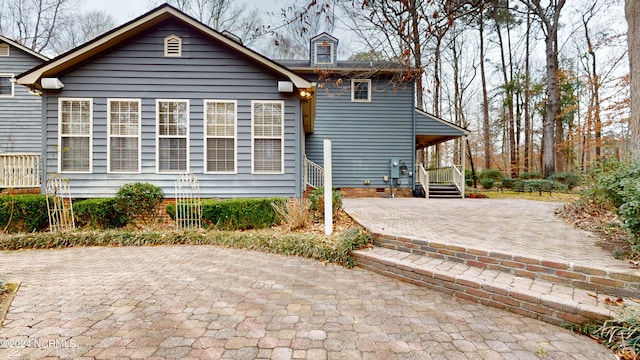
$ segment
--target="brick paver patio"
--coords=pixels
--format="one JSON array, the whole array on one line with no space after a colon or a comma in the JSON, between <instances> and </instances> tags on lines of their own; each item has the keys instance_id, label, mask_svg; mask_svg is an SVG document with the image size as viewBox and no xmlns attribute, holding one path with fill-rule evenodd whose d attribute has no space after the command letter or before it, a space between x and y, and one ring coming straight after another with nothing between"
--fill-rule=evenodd
<instances>
[{"instance_id":1,"label":"brick paver patio","mask_svg":"<svg viewBox=\"0 0 640 360\"><path fill-rule=\"evenodd\" d=\"M587 338L555 326L500 310L476 304L359 269L349 269L306 259L208 246L161 246L155 247L105 248L82 248L5 252L0 253L0 271L11 281L21 281L21 286L0 332L0 359L74 358L89 359L137 358L152 359L224 358L235 359L503 359L614 359L611 351Z\"/></svg>"}]
</instances>

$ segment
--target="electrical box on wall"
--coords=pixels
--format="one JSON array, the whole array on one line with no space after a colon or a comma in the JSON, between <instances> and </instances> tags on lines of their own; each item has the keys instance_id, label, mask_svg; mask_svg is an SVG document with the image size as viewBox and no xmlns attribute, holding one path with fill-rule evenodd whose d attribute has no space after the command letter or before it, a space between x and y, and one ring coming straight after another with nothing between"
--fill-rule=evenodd
<instances>
[{"instance_id":1,"label":"electrical box on wall","mask_svg":"<svg viewBox=\"0 0 640 360\"><path fill-rule=\"evenodd\" d=\"M390 177L393 179L398 179L400 176L400 162L399 158L391 158L390 161Z\"/></svg>"}]
</instances>

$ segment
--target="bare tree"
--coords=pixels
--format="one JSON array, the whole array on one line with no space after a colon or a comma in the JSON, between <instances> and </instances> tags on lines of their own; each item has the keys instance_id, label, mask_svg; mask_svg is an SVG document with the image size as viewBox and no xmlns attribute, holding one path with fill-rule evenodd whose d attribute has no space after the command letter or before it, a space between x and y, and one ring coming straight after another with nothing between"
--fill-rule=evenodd
<instances>
[{"instance_id":1,"label":"bare tree","mask_svg":"<svg viewBox=\"0 0 640 360\"><path fill-rule=\"evenodd\" d=\"M167 3L192 16L199 21L216 30L222 31L226 30L239 37L246 46L252 43L256 38L262 25L258 10L254 8L249 10L244 7L236 1L230 0L166 0Z\"/></svg>"},{"instance_id":2,"label":"bare tree","mask_svg":"<svg viewBox=\"0 0 640 360\"><path fill-rule=\"evenodd\" d=\"M75 16L75 19L69 19L61 23L59 27L58 36L52 42L52 48L57 53L61 53L79 46L108 31L115 27L115 22L112 16L103 11L92 11Z\"/></svg>"},{"instance_id":3,"label":"bare tree","mask_svg":"<svg viewBox=\"0 0 640 360\"><path fill-rule=\"evenodd\" d=\"M77 0L1 0L0 5L0 31L6 36L12 38L33 50L44 53L51 50L53 40L58 35L60 22L64 22L65 17L75 9L77 4Z\"/></svg>"},{"instance_id":4,"label":"bare tree","mask_svg":"<svg viewBox=\"0 0 640 360\"><path fill-rule=\"evenodd\" d=\"M556 129L562 129L560 111L560 91L557 76L559 66L558 57L558 35L559 23L561 11L565 4L566 0L550 0L547 6L543 7L540 0L522 0L523 2L540 23L545 37L546 69L547 100L546 103L546 113L543 125L543 173L546 178L556 171L556 151L561 151L556 146Z\"/></svg>"},{"instance_id":5,"label":"bare tree","mask_svg":"<svg viewBox=\"0 0 640 360\"><path fill-rule=\"evenodd\" d=\"M626 0L625 7L625 13L628 24L628 43L631 80L631 103L630 134L631 156L633 161L640 161L640 78L638 74L640 67L640 1L634 0Z\"/></svg>"}]
</instances>

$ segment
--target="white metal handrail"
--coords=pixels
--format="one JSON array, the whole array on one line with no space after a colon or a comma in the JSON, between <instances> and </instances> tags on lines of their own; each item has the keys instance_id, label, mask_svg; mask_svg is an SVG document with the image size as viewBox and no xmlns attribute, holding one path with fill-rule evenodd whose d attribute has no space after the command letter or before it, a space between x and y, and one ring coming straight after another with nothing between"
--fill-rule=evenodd
<instances>
[{"instance_id":1,"label":"white metal handrail","mask_svg":"<svg viewBox=\"0 0 640 360\"><path fill-rule=\"evenodd\" d=\"M0 155L0 181L2 181L0 187L11 188L36 188L41 186L41 155L37 153L4 153Z\"/></svg>"},{"instance_id":2,"label":"white metal handrail","mask_svg":"<svg viewBox=\"0 0 640 360\"><path fill-rule=\"evenodd\" d=\"M305 156L304 161L303 167L304 181L306 185L311 187L318 188L323 186L324 178L324 168L310 160Z\"/></svg>"}]
</instances>

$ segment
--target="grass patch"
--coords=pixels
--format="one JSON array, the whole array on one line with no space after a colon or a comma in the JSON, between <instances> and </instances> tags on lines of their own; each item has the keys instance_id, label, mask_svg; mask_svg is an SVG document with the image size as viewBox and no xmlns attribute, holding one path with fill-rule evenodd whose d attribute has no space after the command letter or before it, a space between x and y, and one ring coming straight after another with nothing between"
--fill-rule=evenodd
<instances>
[{"instance_id":1,"label":"grass patch","mask_svg":"<svg viewBox=\"0 0 640 360\"><path fill-rule=\"evenodd\" d=\"M238 231L201 230L179 231L129 230L83 231L60 233L35 233L0 236L0 250L39 249L93 246L145 246L168 245L215 245L233 248L252 250L305 257L325 262L335 263L348 267L356 266L356 260L349 254L353 250L366 246L370 241L370 234L358 227L352 227L328 237L320 234L300 232L284 233L275 229Z\"/></svg>"},{"instance_id":2,"label":"grass patch","mask_svg":"<svg viewBox=\"0 0 640 360\"><path fill-rule=\"evenodd\" d=\"M611 349L616 355L618 359L625 360L636 360L640 359L640 311L636 310L628 310L615 319L594 323L590 323L578 326L574 325L569 325L565 327L575 332L588 336Z\"/></svg>"}]
</instances>

